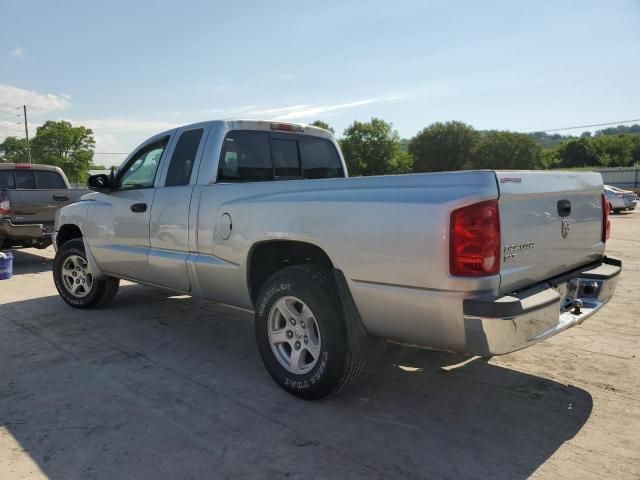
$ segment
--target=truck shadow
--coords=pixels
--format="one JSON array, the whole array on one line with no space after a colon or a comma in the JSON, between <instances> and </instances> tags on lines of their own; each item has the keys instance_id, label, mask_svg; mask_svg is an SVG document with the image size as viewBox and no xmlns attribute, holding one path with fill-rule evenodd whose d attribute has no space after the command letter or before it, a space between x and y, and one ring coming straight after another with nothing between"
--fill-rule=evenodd
<instances>
[{"instance_id":1,"label":"truck shadow","mask_svg":"<svg viewBox=\"0 0 640 480\"><path fill-rule=\"evenodd\" d=\"M307 403L285 393L271 381L255 350L251 317L207 302L134 285L124 285L112 308L89 312L70 309L55 295L1 305L0 317L0 422L13 440L49 479L83 478L298 478L303 470L316 478L527 478L567 441L577 434L590 416L594 402L587 391L476 359L445 373L442 367L466 361L464 356L394 346L368 367L357 384L330 399Z\"/></svg>"}]
</instances>

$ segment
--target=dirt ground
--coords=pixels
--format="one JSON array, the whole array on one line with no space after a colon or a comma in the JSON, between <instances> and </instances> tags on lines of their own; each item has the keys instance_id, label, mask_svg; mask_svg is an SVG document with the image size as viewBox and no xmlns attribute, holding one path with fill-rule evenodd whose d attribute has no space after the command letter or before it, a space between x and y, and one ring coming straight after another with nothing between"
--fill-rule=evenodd
<instances>
[{"instance_id":1,"label":"dirt ground","mask_svg":"<svg viewBox=\"0 0 640 480\"><path fill-rule=\"evenodd\" d=\"M61 479L342 478L594 478L640 479L640 214L613 215L613 235L607 253L623 258L624 270L615 298L605 310L584 324L529 349L487 361L438 352L391 346L383 358L368 368L358 383L337 397L314 403L300 401L277 388L262 365L254 345L251 316L216 305L132 284L123 285L111 309L85 312L68 308L57 295L50 274L53 251L26 250L16 253L14 278L0 282L0 479L47 478Z\"/></svg>"}]
</instances>

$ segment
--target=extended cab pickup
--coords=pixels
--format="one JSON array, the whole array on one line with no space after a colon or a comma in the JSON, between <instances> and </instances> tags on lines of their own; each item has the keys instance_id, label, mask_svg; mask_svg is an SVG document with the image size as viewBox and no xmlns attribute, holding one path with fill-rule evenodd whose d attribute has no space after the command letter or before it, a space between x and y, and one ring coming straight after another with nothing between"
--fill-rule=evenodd
<instances>
[{"instance_id":1,"label":"extended cab pickup","mask_svg":"<svg viewBox=\"0 0 640 480\"><path fill-rule=\"evenodd\" d=\"M56 218L54 280L61 297L74 308L101 307L113 299L120 278L199 296L255 312L256 341L267 370L284 389L309 400L331 394L358 375L369 355L387 340L484 356L508 353L533 344L580 323L602 308L612 297L621 268L620 260L604 256L609 230L608 210L600 174L587 172L471 171L374 177L349 178L338 145L328 131L305 125L240 120L203 122L164 132L147 140L128 157L114 176L100 175L89 178L89 187L98 191L59 211Z\"/></svg>"},{"instance_id":2,"label":"extended cab pickup","mask_svg":"<svg viewBox=\"0 0 640 480\"><path fill-rule=\"evenodd\" d=\"M28 247L45 248L51 245L51 235L54 225L55 210L75 202L88 190L71 190L66 177L60 168L48 165L0 163L0 249L5 248Z\"/></svg>"}]
</instances>

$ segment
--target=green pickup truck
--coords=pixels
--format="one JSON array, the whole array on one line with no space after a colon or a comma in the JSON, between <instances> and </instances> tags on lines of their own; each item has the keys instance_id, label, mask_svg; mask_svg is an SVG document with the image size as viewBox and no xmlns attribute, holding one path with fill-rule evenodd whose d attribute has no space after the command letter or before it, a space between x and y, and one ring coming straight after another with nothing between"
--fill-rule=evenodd
<instances>
[{"instance_id":1,"label":"green pickup truck","mask_svg":"<svg viewBox=\"0 0 640 480\"><path fill-rule=\"evenodd\" d=\"M26 247L45 248L51 245L51 233L53 229L55 212L60 208L77 201L88 190L71 189L68 181L61 169L48 165L26 164L0 163L0 249Z\"/></svg>"}]
</instances>

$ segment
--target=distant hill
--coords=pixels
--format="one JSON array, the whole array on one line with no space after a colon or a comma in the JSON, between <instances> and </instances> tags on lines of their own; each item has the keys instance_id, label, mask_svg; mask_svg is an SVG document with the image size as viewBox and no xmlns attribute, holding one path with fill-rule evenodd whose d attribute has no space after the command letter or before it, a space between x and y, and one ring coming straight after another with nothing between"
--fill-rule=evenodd
<instances>
[{"instance_id":1,"label":"distant hill","mask_svg":"<svg viewBox=\"0 0 640 480\"><path fill-rule=\"evenodd\" d=\"M640 134L640 124L633 124L635 125L628 126L620 125L615 127L611 127L597 131L593 134L587 131L578 136L554 134L550 134L543 132L533 132L528 135L539 145L544 148L552 148L558 146L563 142L572 138L577 138L580 136L585 136L587 137L622 134Z\"/></svg>"}]
</instances>

